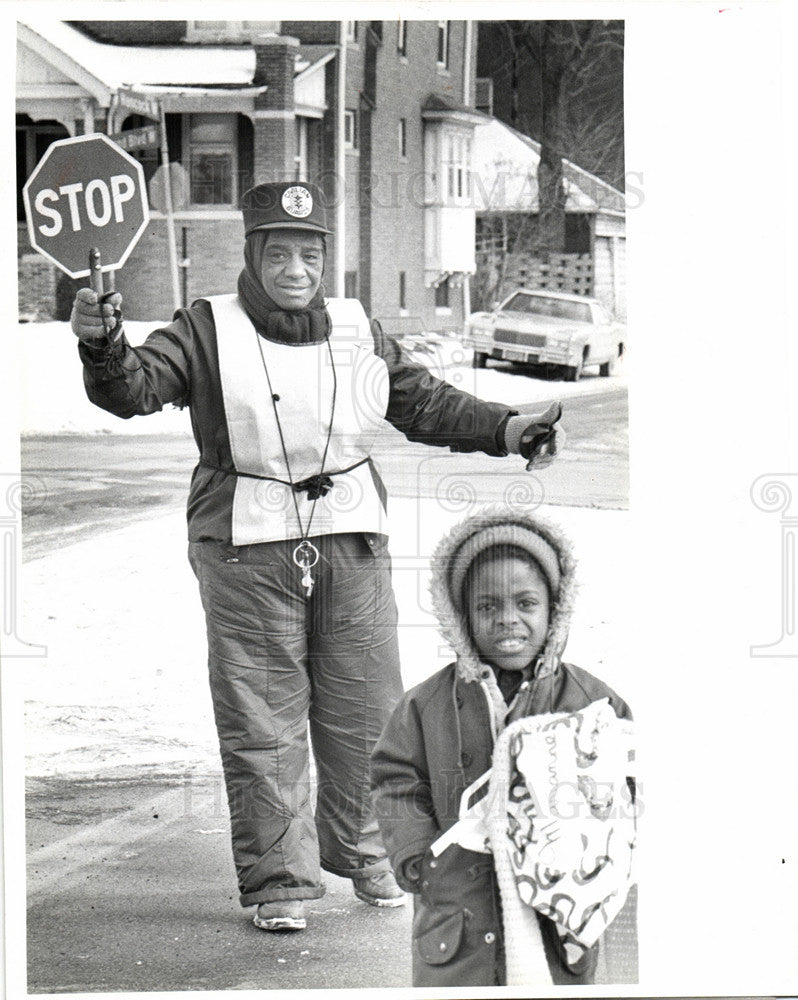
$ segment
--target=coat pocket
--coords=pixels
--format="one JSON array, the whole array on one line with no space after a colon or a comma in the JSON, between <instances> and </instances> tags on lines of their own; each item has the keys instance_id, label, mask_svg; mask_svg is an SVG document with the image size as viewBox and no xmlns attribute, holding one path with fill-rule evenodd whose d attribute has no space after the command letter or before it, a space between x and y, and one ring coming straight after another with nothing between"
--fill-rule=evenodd
<instances>
[{"instance_id":1,"label":"coat pocket","mask_svg":"<svg viewBox=\"0 0 798 1000\"><path fill-rule=\"evenodd\" d=\"M460 948L463 936L465 917L464 911L460 910L443 918L416 937L415 943L419 956L427 963L431 965L442 965L452 960L456 955Z\"/></svg>"}]
</instances>

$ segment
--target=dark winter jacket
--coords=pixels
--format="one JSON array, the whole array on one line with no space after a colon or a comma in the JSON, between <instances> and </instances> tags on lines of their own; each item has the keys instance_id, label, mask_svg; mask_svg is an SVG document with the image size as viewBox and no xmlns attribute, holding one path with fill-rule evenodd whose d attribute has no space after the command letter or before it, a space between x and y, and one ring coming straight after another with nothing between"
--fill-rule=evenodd
<instances>
[{"instance_id":1,"label":"dark winter jacket","mask_svg":"<svg viewBox=\"0 0 798 1000\"><path fill-rule=\"evenodd\" d=\"M84 383L90 401L122 418L158 412L169 403L190 407L193 432L201 458L193 473L188 502L189 541L213 540L231 542L231 508L236 483L224 408L215 328L210 304L202 298L187 309L178 310L172 323L151 333L142 347L131 347L123 334L114 344L78 345L84 368ZM481 451L491 456L506 455L502 430L507 417L515 412L500 404L483 402L432 376L426 368L411 359L376 323L371 324L376 354L386 362L391 390L385 419L412 441L449 447L454 451Z\"/></svg>"},{"instance_id":2,"label":"dark winter jacket","mask_svg":"<svg viewBox=\"0 0 798 1000\"><path fill-rule=\"evenodd\" d=\"M491 856L451 846L434 859L429 845L457 821L462 792L490 767L495 734L507 721L524 715L577 710L607 696L619 717L631 718L628 706L607 685L578 667L561 662L575 594L574 563L569 544L558 530L539 519L519 516L514 519L542 527L559 554L562 577L559 600L553 608L544 652L532 681L523 685L508 709L501 695L492 668L480 662L464 622L459 619L447 590L445 568L454 549L468 534L460 524L442 541L433 560L432 598L445 637L458 655L457 660L409 691L398 705L372 756L372 786L378 819L389 856L403 888L416 893L413 932L414 986L498 986L505 982L499 897ZM591 982L596 953L573 973L559 959L559 945L553 923L540 918L550 971L555 984ZM422 854L420 881L410 881L405 875L405 862Z\"/></svg>"}]
</instances>

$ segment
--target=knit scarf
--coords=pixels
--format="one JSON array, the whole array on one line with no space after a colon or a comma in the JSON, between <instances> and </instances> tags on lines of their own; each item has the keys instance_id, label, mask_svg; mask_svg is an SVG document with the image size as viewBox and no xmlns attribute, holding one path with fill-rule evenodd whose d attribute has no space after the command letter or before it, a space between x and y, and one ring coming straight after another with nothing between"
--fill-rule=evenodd
<instances>
[{"instance_id":1,"label":"knit scarf","mask_svg":"<svg viewBox=\"0 0 798 1000\"><path fill-rule=\"evenodd\" d=\"M306 309L294 310L282 310L266 292L261 281L261 266L267 231L257 229L246 238L244 252L245 266L238 278L238 293L242 306L258 332L269 340L287 344L301 344L322 342L327 336L332 325L324 303L324 297L321 285Z\"/></svg>"}]
</instances>

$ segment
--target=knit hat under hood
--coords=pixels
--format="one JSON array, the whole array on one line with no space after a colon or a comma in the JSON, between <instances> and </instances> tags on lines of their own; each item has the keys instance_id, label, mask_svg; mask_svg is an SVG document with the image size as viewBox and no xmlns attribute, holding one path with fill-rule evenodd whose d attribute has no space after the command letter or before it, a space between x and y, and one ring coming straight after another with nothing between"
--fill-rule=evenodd
<instances>
[{"instance_id":1,"label":"knit hat under hood","mask_svg":"<svg viewBox=\"0 0 798 1000\"><path fill-rule=\"evenodd\" d=\"M269 230L256 229L246 237L244 249L245 268L239 273L238 292L242 306L253 324L267 339L285 344L302 344L323 342L331 329L331 322L325 305L323 285L319 287L310 303L303 310L282 310L271 298L264 289L261 278L262 261Z\"/></svg>"},{"instance_id":2,"label":"knit hat under hood","mask_svg":"<svg viewBox=\"0 0 798 1000\"><path fill-rule=\"evenodd\" d=\"M558 666L567 641L576 592L575 566L571 543L557 526L536 514L500 505L491 505L455 525L439 542L431 561L432 578L430 586L433 608L439 621L441 633L457 654L459 676L465 681L477 681L482 671L479 654L469 634L466 611L462 606L462 586L468 567L480 553L497 544L512 544L527 551L540 567L549 584L551 598L549 627L536 672L536 677L544 677L554 672Z\"/></svg>"}]
</instances>

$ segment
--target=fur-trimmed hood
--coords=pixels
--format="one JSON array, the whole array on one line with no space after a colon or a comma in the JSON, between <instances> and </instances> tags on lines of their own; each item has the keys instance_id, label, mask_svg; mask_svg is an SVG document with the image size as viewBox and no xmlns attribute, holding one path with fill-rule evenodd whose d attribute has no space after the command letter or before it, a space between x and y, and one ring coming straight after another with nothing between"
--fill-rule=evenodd
<instances>
[{"instance_id":1,"label":"fur-trimmed hood","mask_svg":"<svg viewBox=\"0 0 798 1000\"><path fill-rule=\"evenodd\" d=\"M575 573L576 565L570 541L556 525L534 513L499 505L490 505L455 525L438 543L431 560L432 576L430 590L434 611L439 621L441 634L457 654L457 674L463 681L478 681L484 672L477 650L470 637L464 612L459 612L453 598L450 575L454 557L466 542L487 528L499 525L517 525L542 537L556 551L561 576L558 594L552 596L549 629L535 672L536 678L553 674L559 665L567 641L577 588Z\"/></svg>"}]
</instances>

